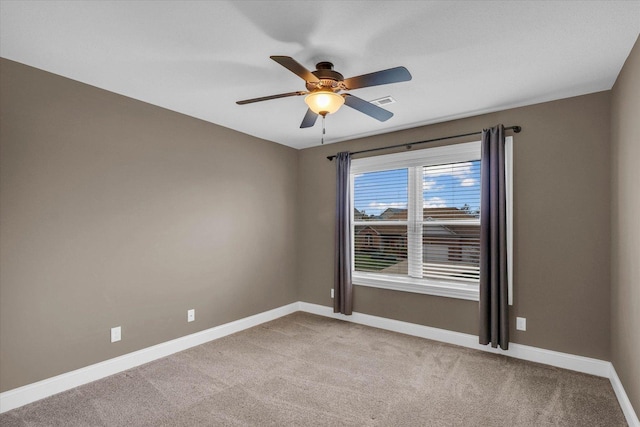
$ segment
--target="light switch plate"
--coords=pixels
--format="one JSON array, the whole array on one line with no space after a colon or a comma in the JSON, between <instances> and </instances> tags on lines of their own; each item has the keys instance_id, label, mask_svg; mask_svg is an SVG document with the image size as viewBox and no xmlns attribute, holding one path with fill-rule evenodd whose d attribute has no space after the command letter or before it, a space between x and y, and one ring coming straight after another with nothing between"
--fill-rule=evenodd
<instances>
[{"instance_id":1,"label":"light switch plate","mask_svg":"<svg viewBox=\"0 0 640 427\"><path fill-rule=\"evenodd\" d=\"M516 328L517 330L526 331L526 318L518 317L516 317Z\"/></svg>"},{"instance_id":2,"label":"light switch plate","mask_svg":"<svg viewBox=\"0 0 640 427\"><path fill-rule=\"evenodd\" d=\"M111 342L117 342L121 340L121 327L119 326L117 327L115 327L111 328Z\"/></svg>"}]
</instances>

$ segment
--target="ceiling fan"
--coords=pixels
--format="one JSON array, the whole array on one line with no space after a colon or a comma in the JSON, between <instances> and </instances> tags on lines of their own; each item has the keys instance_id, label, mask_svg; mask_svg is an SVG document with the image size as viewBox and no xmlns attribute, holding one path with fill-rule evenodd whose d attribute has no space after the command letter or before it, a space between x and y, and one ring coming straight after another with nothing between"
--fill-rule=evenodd
<instances>
[{"instance_id":1,"label":"ceiling fan","mask_svg":"<svg viewBox=\"0 0 640 427\"><path fill-rule=\"evenodd\" d=\"M401 66L345 79L341 73L334 71L332 62L318 62L315 71L310 71L292 58L287 56L271 56L270 58L306 81L306 91L297 91L239 101L235 102L240 105L287 97L306 95L305 102L309 107L299 128L313 127L319 114L323 118L328 114L334 113L344 104L369 116L380 121L385 121L392 117L394 113L348 93L339 94L343 91L348 91L361 88L412 80L412 76L406 68Z\"/></svg>"}]
</instances>

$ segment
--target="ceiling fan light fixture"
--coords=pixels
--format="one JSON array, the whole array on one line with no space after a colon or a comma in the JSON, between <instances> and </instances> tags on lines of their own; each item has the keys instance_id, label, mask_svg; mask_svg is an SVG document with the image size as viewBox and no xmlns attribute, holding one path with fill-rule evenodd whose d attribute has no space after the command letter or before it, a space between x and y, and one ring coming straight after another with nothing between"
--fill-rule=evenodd
<instances>
[{"instance_id":1,"label":"ceiling fan light fixture","mask_svg":"<svg viewBox=\"0 0 640 427\"><path fill-rule=\"evenodd\" d=\"M305 98L305 102L311 110L315 113L323 116L334 113L346 102L342 96L334 92L326 90L319 90L309 94Z\"/></svg>"}]
</instances>

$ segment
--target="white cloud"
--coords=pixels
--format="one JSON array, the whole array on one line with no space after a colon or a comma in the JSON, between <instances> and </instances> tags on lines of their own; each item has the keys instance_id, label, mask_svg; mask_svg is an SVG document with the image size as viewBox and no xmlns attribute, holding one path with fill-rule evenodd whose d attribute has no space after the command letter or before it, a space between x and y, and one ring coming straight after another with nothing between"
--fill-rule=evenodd
<instances>
[{"instance_id":1,"label":"white cloud","mask_svg":"<svg viewBox=\"0 0 640 427\"><path fill-rule=\"evenodd\" d=\"M464 187L470 186L474 186L476 184L476 180L472 178L466 178L462 180L460 185Z\"/></svg>"},{"instance_id":2,"label":"white cloud","mask_svg":"<svg viewBox=\"0 0 640 427\"><path fill-rule=\"evenodd\" d=\"M429 199L424 201L423 207L426 208L434 208L447 207L447 203L446 200L439 197L432 197Z\"/></svg>"},{"instance_id":3,"label":"white cloud","mask_svg":"<svg viewBox=\"0 0 640 427\"><path fill-rule=\"evenodd\" d=\"M374 202L376 201L369 203L368 207L372 209L380 210L383 211L389 208L400 208L404 209L408 208L406 202L393 202L389 203L381 202Z\"/></svg>"},{"instance_id":4,"label":"white cloud","mask_svg":"<svg viewBox=\"0 0 640 427\"><path fill-rule=\"evenodd\" d=\"M423 183L423 191L428 191L434 189L436 182L435 180L424 180Z\"/></svg>"},{"instance_id":5,"label":"white cloud","mask_svg":"<svg viewBox=\"0 0 640 427\"><path fill-rule=\"evenodd\" d=\"M426 177L437 177L446 175L455 177L461 180L465 179L472 171L472 162L461 162L463 163L458 163L442 165L430 166L423 168L423 175L426 179Z\"/></svg>"}]
</instances>

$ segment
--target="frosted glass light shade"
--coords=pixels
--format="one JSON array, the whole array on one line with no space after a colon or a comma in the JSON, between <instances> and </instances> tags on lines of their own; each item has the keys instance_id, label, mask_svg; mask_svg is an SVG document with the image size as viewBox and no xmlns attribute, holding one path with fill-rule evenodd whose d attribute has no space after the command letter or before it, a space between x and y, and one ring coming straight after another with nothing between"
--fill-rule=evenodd
<instances>
[{"instance_id":1,"label":"frosted glass light shade","mask_svg":"<svg viewBox=\"0 0 640 427\"><path fill-rule=\"evenodd\" d=\"M322 90L311 93L305 97L305 102L312 111L317 114L323 115L335 113L345 102L343 97L338 94L331 91Z\"/></svg>"}]
</instances>

